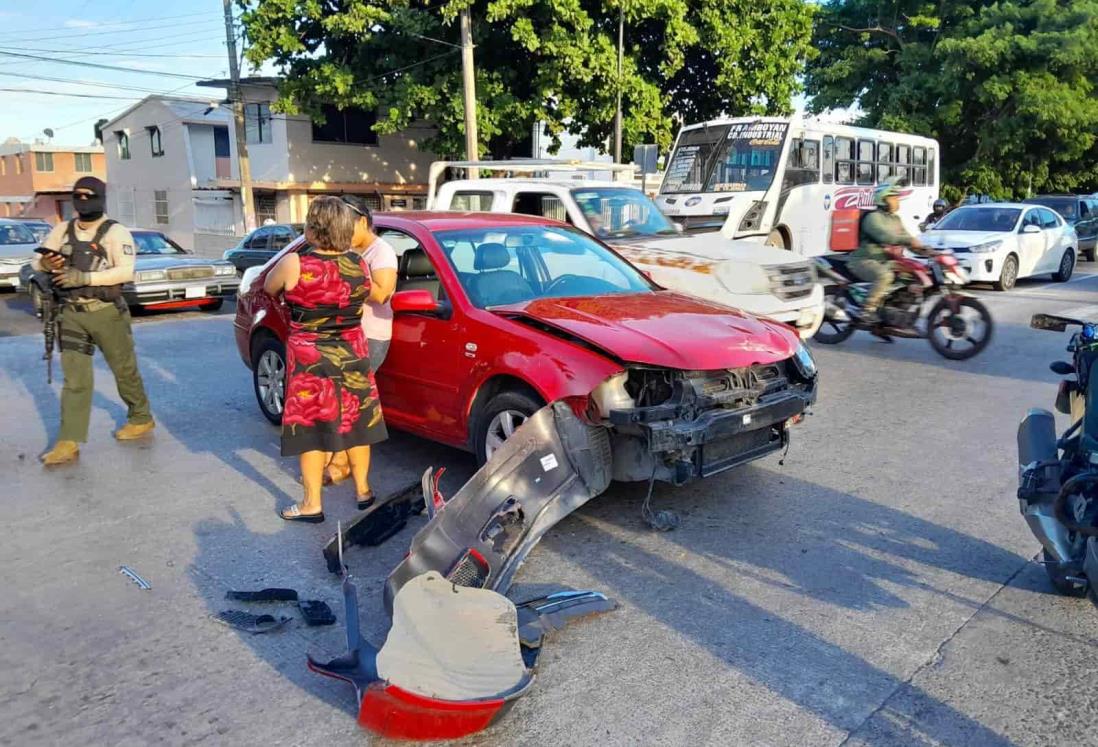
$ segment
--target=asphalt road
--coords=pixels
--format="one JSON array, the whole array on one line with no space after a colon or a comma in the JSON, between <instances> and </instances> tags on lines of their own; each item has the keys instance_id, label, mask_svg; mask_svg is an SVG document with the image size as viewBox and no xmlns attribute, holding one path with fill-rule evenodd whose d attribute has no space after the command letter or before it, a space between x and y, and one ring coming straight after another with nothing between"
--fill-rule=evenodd
<instances>
[{"instance_id":1,"label":"asphalt road","mask_svg":"<svg viewBox=\"0 0 1098 747\"><path fill-rule=\"evenodd\" d=\"M681 512L683 526L665 535L648 531L640 520L642 486L618 485L558 525L533 552L517 578L525 589L562 585L601 590L620 601L620 609L559 632L543 651L537 683L508 716L474 743L765 745L1057 745L1098 743L1094 675L1098 668L1098 612L1087 601L1054 596L1034 558L1038 548L1017 511L1014 441L1017 422L1028 407L1051 407L1056 385L1047 362L1064 357L1065 336L1027 329L1029 315L1089 306L1098 318L1098 274L1083 274L1065 286L1030 281L1009 294L984 293L999 327L989 348L972 362L946 362L921 340L885 345L861 333L837 348L816 347L823 385L814 416L798 429L783 467L776 456L683 489L657 488L655 502ZM333 656L343 647L340 629L306 629L297 619L279 634L247 636L211 622L228 589L288 586L332 604L342 618L337 579L326 572L319 550L339 520L354 516L350 487L329 489L324 526L285 525L274 510L296 498L295 467L278 454L278 432L260 418L225 315L148 318L134 330L158 425L154 439L119 445L108 435L125 414L100 360L91 441L76 466L46 473L35 461L57 430L57 385L45 385L37 335L0 338L0 460L7 530L0 552L4 580L0 611L0 744L361 744L369 741L354 725L352 689L307 672L304 655ZM377 451L372 482L382 492L404 484L430 465L450 467L443 487L450 493L473 471L469 456L398 433ZM405 552L416 523L382 547L349 551L369 638L384 640L381 582ZM144 592L117 573L126 563L153 584ZM10 309L0 311L0 328L10 328Z\"/></svg>"}]
</instances>

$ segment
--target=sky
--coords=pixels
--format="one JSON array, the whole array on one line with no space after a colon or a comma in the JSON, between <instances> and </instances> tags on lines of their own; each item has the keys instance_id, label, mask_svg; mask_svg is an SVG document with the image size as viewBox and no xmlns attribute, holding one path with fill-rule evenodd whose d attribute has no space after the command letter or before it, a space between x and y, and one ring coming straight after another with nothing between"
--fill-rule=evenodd
<instances>
[{"instance_id":1,"label":"sky","mask_svg":"<svg viewBox=\"0 0 1098 747\"><path fill-rule=\"evenodd\" d=\"M173 3L149 0L48 0L36 2L0 0L0 27L5 31L0 47L0 142L12 136L25 141L47 140L42 130L52 128L55 144L84 145L92 143L94 122L102 117L111 118L150 93L172 93L213 100L224 95L223 89L196 88L193 80L229 77L222 0L188 0ZM125 68L121 71L89 66L101 65ZM50 59L30 59L12 55L31 55Z\"/></svg>"}]
</instances>

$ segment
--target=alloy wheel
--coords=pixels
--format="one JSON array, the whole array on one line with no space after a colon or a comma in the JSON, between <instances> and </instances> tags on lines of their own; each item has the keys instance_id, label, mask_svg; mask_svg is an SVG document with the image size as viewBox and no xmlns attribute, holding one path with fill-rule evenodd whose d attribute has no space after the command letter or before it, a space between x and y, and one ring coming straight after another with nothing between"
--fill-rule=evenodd
<instances>
[{"instance_id":1,"label":"alloy wheel","mask_svg":"<svg viewBox=\"0 0 1098 747\"><path fill-rule=\"evenodd\" d=\"M525 422L528 416L518 410L504 410L499 413L490 421L487 431L485 442L485 451L488 458Z\"/></svg>"},{"instance_id":2,"label":"alloy wheel","mask_svg":"<svg viewBox=\"0 0 1098 747\"><path fill-rule=\"evenodd\" d=\"M268 350L261 355L257 365L257 385L264 408L273 415L279 415L283 412L285 388L285 364L282 358L276 351Z\"/></svg>"}]
</instances>

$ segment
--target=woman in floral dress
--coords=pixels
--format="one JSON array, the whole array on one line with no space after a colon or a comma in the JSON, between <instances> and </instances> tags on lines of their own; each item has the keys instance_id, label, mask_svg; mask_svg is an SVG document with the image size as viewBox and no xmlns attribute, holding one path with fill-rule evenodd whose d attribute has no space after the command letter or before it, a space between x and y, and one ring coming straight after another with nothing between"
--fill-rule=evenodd
<instances>
[{"instance_id":1,"label":"woman in floral dress","mask_svg":"<svg viewBox=\"0 0 1098 747\"><path fill-rule=\"evenodd\" d=\"M291 323L287 346L287 378L282 427L282 456L299 455L304 494L304 501L281 512L282 518L290 521L323 522L324 516L321 496L323 473L334 452L348 451L360 509L368 506L371 499L367 484L369 446L388 437L369 364L369 357L360 317L370 290L369 273L361 256L350 249L355 222L351 210L336 197L318 197L312 202L306 220L306 238L310 246L297 253L289 253L278 262L266 278L264 288L270 295L282 294L290 312Z\"/></svg>"}]
</instances>

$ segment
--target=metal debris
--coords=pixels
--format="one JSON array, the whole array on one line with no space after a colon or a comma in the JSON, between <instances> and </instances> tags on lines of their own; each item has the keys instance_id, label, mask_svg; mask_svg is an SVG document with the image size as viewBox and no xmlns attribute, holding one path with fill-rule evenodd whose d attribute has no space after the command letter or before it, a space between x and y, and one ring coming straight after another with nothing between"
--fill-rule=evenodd
<instances>
[{"instance_id":1,"label":"metal debris","mask_svg":"<svg viewBox=\"0 0 1098 747\"><path fill-rule=\"evenodd\" d=\"M123 575L127 576L135 585L144 590L151 590L151 584L129 567L125 565L119 566L119 572Z\"/></svg>"}]
</instances>

